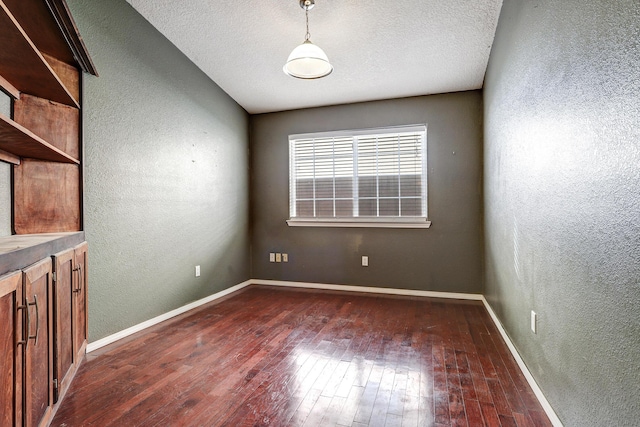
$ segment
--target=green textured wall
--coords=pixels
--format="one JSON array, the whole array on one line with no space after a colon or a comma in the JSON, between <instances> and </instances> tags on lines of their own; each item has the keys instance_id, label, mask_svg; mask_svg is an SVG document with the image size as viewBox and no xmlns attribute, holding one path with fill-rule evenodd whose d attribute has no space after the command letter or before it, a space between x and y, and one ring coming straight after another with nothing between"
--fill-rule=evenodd
<instances>
[{"instance_id":1,"label":"green textured wall","mask_svg":"<svg viewBox=\"0 0 640 427\"><path fill-rule=\"evenodd\" d=\"M0 236L4 236L11 235L11 200L10 165L0 161ZM11 117L11 98L2 92L0 92L0 114L2 114L6 117Z\"/></svg>"},{"instance_id":2,"label":"green textured wall","mask_svg":"<svg viewBox=\"0 0 640 427\"><path fill-rule=\"evenodd\" d=\"M482 99L480 90L458 93L382 101L255 115L251 117L252 183L252 264L254 278L455 292L481 293L483 277L482 206L481 184L482 166ZM428 180L429 218L434 222L431 229L332 228L288 227L285 221L289 215L288 158L288 134L348 129L360 129L407 124L427 124ZM269 263L269 252L283 252L289 255L289 263ZM361 267L361 255L369 255L369 267Z\"/></svg>"},{"instance_id":3,"label":"green textured wall","mask_svg":"<svg viewBox=\"0 0 640 427\"><path fill-rule=\"evenodd\" d=\"M6 116L7 117L11 117L11 98L3 92L0 92L0 114L2 114Z\"/></svg>"},{"instance_id":4,"label":"green textured wall","mask_svg":"<svg viewBox=\"0 0 640 427\"><path fill-rule=\"evenodd\" d=\"M10 165L6 163L0 162L0 236L6 236L11 235L11 202Z\"/></svg>"},{"instance_id":5,"label":"green textured wall","mask_svg":"<svg viewBox=\"0 0 640 427\"><path fill-rule=\"evenodd\" d=\"M89 312L90 341L96 340L247 280L250 276L248 210L248 114L123 0L68 0L70 8L101 77L86 76L84 85L85 169L85 229L90 251ZM197 279L194 274L194 265L201 265L203 275Z\"/></svg>"},{"instance_id":6,"label":"green textured wall","mask_svg":"<svg viewBox=\"0 0 640 427\"><path fill-rule=\"evenodd\" d=\"M640 5L636 0L609 1L547 0L543 1L505 0L485 82L485 135L486 295L563 424L567 426L637 426L640 418L640 151ZM530 309L539 314L537 335L528 330Z\"/></svg>"}]
</instances>

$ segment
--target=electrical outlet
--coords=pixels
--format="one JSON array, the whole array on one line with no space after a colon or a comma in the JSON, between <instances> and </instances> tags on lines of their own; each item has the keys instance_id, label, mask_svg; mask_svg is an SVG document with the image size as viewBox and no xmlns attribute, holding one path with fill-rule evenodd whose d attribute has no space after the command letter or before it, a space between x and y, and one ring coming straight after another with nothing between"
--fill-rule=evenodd
<instances>
[{"instance_id":1,"label":"electrical outlet","mask_svg":"<svg viewBox=\"0 0 640 427\"><path fill-rule=\"evenodd\" d=\"M275 253L270 253L269 256L269 262L275 262Z\"/></svg>"},{"instance_id":2,"label":"electrical outlet","mask_svg":"<svg viewBox=\"0 0 640 427\"><path fill-rule=\"evenodd\" d=\"M201 273L200 269L200 265L196 265L195 268L195 277L199 277Z\"/></svg>"},{"instance_id":3,"label":"electrical outlet","mask_svg":"<svg viewBox=\"0 0 640 427\"><path fill-rule=\"evenodd\" d=\"M278 263L282 262L282 257L281 253L276 253L275 256L275 262Z\"/></svg>"},{"instance_id":4,"label":"electrical outlet","mask_svg":"<svg viewBox=\"0 0 640 427\"><path fill-rule=\"evenodd\" d=\"M288 255L287 253L283 253L282 256L282 262L283 262L287 263L288 261Z\"/></svg>"},{"instance_id":5,"label":"electrical outlet","mask_svg":"<svg viewBox=\"0 0 640 427\"><path fill-rule=\"evenodd\" d=\"M362 256L362 266L367 267L369 266L369 261L368 256Z\"/></svg>"},{"instance_id":6,"label":"electrical outlet","mask_svg":"<svg viewBox=\"0 0 640 427\"><path fill-rule=\"evenodd\" d=\"M537 316L536 312L532 311L531 312L531 317L530 321L531 323L530 328L531 326L531 330L535 335L537 332Z\"/></svg>"}]
</instances>

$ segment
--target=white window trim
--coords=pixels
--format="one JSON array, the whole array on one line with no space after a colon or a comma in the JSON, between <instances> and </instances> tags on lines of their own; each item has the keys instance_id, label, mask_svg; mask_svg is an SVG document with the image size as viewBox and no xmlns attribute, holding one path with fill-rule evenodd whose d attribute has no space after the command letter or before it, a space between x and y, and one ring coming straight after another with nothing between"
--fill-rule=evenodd
<instances>
[{"instance_id":1,"label":"white window trim","mask_svg":"<svg viewBox=\"0 0 640 427\"><path fill-rule=\"evenodd\" d=\"M354 217L332 218L290 218L286 221L289 227L314 227L359 228L431 228L431 222L428 218L428 201L425 207L425 217ZM394 126L389 127L352 130L321 132L289 135L289 143L297 139L323 138L380 134L403 132L425 132L426 136L427 125L418 125ZM424 151L422 156L423 168L422 180L426 199L428 200L427 173L427 146L425 141ZM292 196L290 193L289 198L289 204ZM292 161L290 156L289 161Z\"/></svg>"},{"instance_id":2,"label":"white window trim","mask_svg":"<svg viewBox=\"0 0 640 427\"><path fill-rule=\"evenodd\" d=\"M289 135L289 140L300 139L308 139L321 137L325 138L345 136L358 136L376 134L383 134L403 132L426 132L427 128L426 124L416 124L418 125L392 126L380 128L375 128L352 130L345 130L321 132L298 134Z\"/></svg>"},{"instance_id":3,"label":"white window trim","mask_svg":"<svg viewBox=\"0 0 640 427\"><path fill-rule=\"evenodd\" d=\"M413 217L390 218L376 217L367 218L365 217L358 217L354 218L329 218L325 219L311 218L293 218L286 221L289 227L320 227L353 228L430 228L432 222L422 217L411 218Z\"/></svg>"}]
</instances>

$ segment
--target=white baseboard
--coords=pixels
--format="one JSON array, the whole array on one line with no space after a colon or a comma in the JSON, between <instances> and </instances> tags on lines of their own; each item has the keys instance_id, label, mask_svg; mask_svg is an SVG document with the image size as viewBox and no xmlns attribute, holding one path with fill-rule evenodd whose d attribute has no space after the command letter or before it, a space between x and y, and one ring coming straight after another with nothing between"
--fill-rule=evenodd
<instances>
[{"instance_id":1,"label":"white baseboard","mask_svg":"<svg viewBox=\"0 0 640 427\"><path fill-rule=\"evenodd\" d=\"M485 307L504 340L522 372L544 410L554 427L563 427L562 423L549 403L524 362L500 321L483 295L482 300Z\"/></svg>"},{"instance_id":2,"label":"white baseboard","mask_svg":"<svg viewBox=\"0 0 640 427\"><path fill-rule=\"evenodd\" d=\"M161 315L148 320L96 341L92 342L87 345L87 354L107 345L136 333L159 323L215 300L237 291L251 284L251 281L249 280L199 300L193 302Z\"/></svg>"},{"instance_id":3,"label":"white baseboard","mask_svg":"<svg viewBox=\"0 0 640 427\"><path fill-rule=\"evenodd\" d=\"M284 287L369 293L395 295L472 300L482 301L485 307L524 375L554 427L564 427L539 387L489 304L482 294L458 293L414 290L329 284L255 279L251 279L210 296L188 304L176 309L91 343L87 344L87 353L91 352L119 340L176 316L242 289L250 285L263 285Z\"/></svg>"},{"instance_id":4,"label":"white baseboard","mask_svg":"<svg viewBox=\"0 0 640 427\"><path fill-rule=\"evenodd\" d=\"M250 284L288 287L339 291L384 294L393 295L414 296L438 298L473 300L483 301L483 297L481 294L461 293L430 291L413 290L393 288L367 287L363 286L343 285L302 282L279 281L273 280L252 279Z\"/></svg>"}]
</instances>

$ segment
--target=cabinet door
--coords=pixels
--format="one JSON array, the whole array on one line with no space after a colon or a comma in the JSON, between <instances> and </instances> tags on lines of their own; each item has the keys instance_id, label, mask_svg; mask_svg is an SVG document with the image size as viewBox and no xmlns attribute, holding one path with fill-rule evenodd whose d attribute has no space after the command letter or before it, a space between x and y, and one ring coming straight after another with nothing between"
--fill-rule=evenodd
<instances>
[{"instance_id":1,"label":"cabinet door","mask_svg":"<svg viewBox=\"0 0 640 427\"><path fill-rule=\"evenodd\" d=\"M88 299L87 297L88 293L88 261L87 263L88 248L87 241L75 247L75 262L77 278L77 284L74 290L74 296L75 300L74 307L74 332L75 336L74 343L74 354L80 361L84 354L88 337L87 307Z\"/></svg>"},{"instance_id":2,"label":"cabinet door","mask_svg":"<svg viewBox=\"0 0 640 427\"><path fill-rule=\"evenodd\" d=\"M52 413L53 393L52 309L52 261L49 257L23 270L23 283L27 316L25 331L27 342L25 346L25 370L24 393L25 397L24 410L27 427L45 425L49 422Z\"/></svg>"},{"instance_id":3,"label":"cabinet door","mask_svg":"<svg viewBox=\"0 0 640 427\"><path fill-rule=\"evenodd\" d=\"M0 277L0 426L22 426L22 375L23 353L23 321L22 280L21 272L17 271Z\"/></svg>"},{"instance_id":4,"label":"cabinet door","mask_svg":"<svg viewBox=\"0 0 640 427\"><path fill-rule=\"evenodd\" d=\"M72 325L74 316L74 294L75 284L74 275L76 275L75 254L73 248L53 255L54 281L54 366L54 401L57 402L59 395L69 384L71 369L75 361L74 338L74 329Z\"/></svg>"}]
</instances>

